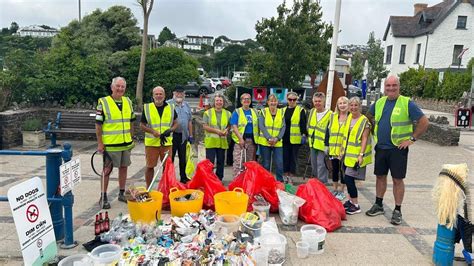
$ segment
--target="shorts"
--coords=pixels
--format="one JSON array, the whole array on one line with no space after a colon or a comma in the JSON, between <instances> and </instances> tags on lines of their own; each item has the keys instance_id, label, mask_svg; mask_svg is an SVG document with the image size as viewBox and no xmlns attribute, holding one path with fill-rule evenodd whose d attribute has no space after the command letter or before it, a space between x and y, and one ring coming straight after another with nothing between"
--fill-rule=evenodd
<instances>
[{"instance_id":1,"label":"shorts","mask_svg":"<svg viewBox=\"0 0 474 266\"><path fill-rule=\"evenodd\" d=\"M145 146L146 167L149 168L153 168L157 166L158 159L162 160L163 159L166 152L168 151L170 158L172 155L172 146L162 146L158 147L154 146Z\"/></svg>"},{"instance_id":2,"label":"shorts","mask_svg":"<svg viewBox=\"0 0 474 266\"><path fill-rule=\"evenodd\" d=\"M107 151L108 156L104 156L104 165L108 165L112 160L113 166L113 167L117 168L122 167L127 167L131 165L131 150L127 150L123 151Z\"/></svg>"},{"instance_id":3,"label":"shorts","mask_svg":"<svg viewBox=\"0 0 474 266\"><path fill-rule=\"evenodd\" d=\"M400 149L396 148L392 149L382 149L375 147L375 159L374 174L378 176L382 176L387 175L389 170L391 174L392 178L402 179L406 177L407 168L408 148L404 149Z\"/></svg>"}]
</instances>

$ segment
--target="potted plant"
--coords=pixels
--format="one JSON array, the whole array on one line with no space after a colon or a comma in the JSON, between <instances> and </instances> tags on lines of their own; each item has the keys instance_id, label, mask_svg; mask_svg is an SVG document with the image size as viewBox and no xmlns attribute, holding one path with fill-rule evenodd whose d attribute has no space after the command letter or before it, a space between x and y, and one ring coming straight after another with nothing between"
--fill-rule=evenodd
<instances>
[{"instance_id":1,"label":"potted plant","mask_svg":"<svg viewBox=\"0 0 474 266\"><path fill-rule=\"evenodd\" d=\"M45 134L42 129L42 123L40 119L34 118L29 118L23 122L21 129L22 129L23 145L24 148L39 148L44 146L45 144Z\"/></svg>"}]
</instances>

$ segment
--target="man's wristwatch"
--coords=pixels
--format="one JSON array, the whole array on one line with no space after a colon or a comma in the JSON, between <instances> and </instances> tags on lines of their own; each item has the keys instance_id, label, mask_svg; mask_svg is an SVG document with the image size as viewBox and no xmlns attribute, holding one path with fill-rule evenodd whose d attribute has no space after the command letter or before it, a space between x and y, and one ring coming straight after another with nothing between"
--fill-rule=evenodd
<instances>
[{"instance_id":1,"label":"man's wristwatch","mask_svg":"<svg viewBox=\"0 0 474 266\"><path fill-rule=\"evenodd\" d=\"M417 139L413 136L411 136L409 140L413 142L415 142Z\"/></svg>"}]
</instances>

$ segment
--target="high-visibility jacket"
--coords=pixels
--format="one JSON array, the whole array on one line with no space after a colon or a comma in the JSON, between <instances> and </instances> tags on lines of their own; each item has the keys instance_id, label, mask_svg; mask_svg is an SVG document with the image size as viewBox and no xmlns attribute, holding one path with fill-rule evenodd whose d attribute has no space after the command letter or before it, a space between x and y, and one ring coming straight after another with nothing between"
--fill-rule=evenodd
<instances>
[{"instance_id":1,"label":"high-visibility jacket","mask_svg":"<svg viewBox=\"0 0 474 266\"><path fill-rule=\"evenodd\" d=\"M120 110L114 100L110 95L99 99L99 104L103 106L104 120L102 126L102 142L104 143L106 151L122 151L132 149L134 144L132 140L131 131L132 105L131 100L127 97L122 97L122 110Z\"/></svg>"},{"instance_id":2,"label":"high-visibility jacket","mask_svg":"<svg viewBox=\"0 0 474 266\"><path fill-rule=\"evenodd\" d=\"M236 111L238 115L238 123L237 125L239 133L243 136L245 131L245 129L248 123L248 120L244 112L243 108L237 108ZM255 142L258 142L259 133L258 128L258 118L257 114L255 110L251 108L251 112L253 129L253 137ZM239 143L239 140L237 135L232 131L232 139L233 139L235 143Z\"/></svg>"},{"instance_id":3,"label":"high-visibility jacket","mask_svg":"<svg viewBox=\"0 0 474 266\"><path fill-rule=\"evenodd\" d=\"M267 130L269 134L272 138L278 137L279 133L283 126L284 119L283 110L278 108L274 119L270 111L269 107L265 107L261 114L263 116L264 120L264 125ZM268 142L268 141L265 137L262 130L260 130L259 144L265 146L271 146ZM276 147L282 147L283 143L281 139L273 146Z\"/></svg>"},{"instance_id":4,"label":"high-visibility jacket","mask_svg":"<svg viewBox=\"0 0 474 266\"><path fill-rule=\"evenodd\" d=\"M211 108L204 113L209 117L209 122L208 126L216 129L223 130L227 128L231 114L228 110L222 109L221 119L219 128L217 121L217 117L215 108ZM228 149L228 145L227 136L220 136L217 134L211 132L205 131L205 135L204 144L205 148L215 148Z\"/></svg>"},{"instance_id":5,"label":"high-visibility jacket","mask_svg":"<svg viewBox=\"0 0 474 266\"><path fill-rule=\"evenodd\" d=\"M404 140L409 140L413 133L413 123L409 117L409 111L408 107L410 98L400 95L397 100L390 117L391 131L391 140L394 145L397 146ZM387 96L384 96L377 101L375 105L375 125L374 136L376 142L377 140L378 124L381 118L382 114L387 98Z\"/></svg>"},{"instance_id":6,"label":"high-visibility jacket","mask_svg":"<svg viewBox=\"0 0 474 266\"><path fill-rule=\"evenodd\" d=\"M340 124L339 121L339 113L333 113L328 126L329 130L329 156L337 156L341 155L341 150L343 150L345 140L348 134L349 129L350 125L350 122L352 118L351 114L348 114L344 123Z\"/></svg>"},{"instance_id":7,"label":"high-visibility jacket","mask_svg":"<svg viewBox=\"0 0 474 266\"><path fill-rule=\"evenodd\" d=\"M161 134L172 127L174 119L174 106L169 104L164 107L161 118L154 102L145 104L143 110L149 127ZM149 146L160 147L161 143L160 137L155 137L152 133L145 132L145 146ZM166 138L165 146L172 146L172 134Z\"/></svg>"},{"instance_id":8,"label":"high-visibility jacket","mask_svg":"<svg viewBox=\"0 0 474 266\"><path fill-rule=\"evenodd\" d=\"M308 126L308 136L309 144L310 148L313 148L319 150L324 151L326 131L332 113L331 109L327 111L320 121L317 121L317 112L314 107L310 112Z\"/></svg>"},{"instance_id":9,"label":"high-visibility jacket","mask_svg":"<svg viewBox=\"0 0 474 266\"><path fill-rule=\"evenodd\" d=\"M362 114L358 119L354 126L346 138L345 144L346 150L344 158L344 164L348 167L354 167L358 159L359 154L363 152L363 162L358 166L363 167L371 163L372 163L372 148L370 135L368 136L366 147L364 151L361 150L361 145L363 132L369 122L367 118ZM348 121L352 121L352 115L349 119L348 117Z\"/></svg>"},{"instance_id":10,"label":"high-visibility jacket","mask_svg":"<svg viewBox=\"0 0 474 266\"><path fill-rule=\"evenodd\" d=\"M290 133L290 143L293 144L301 144L302 138L302 136L300 128L300 120L301 116L302 108L301 106L296 106L291 118ZM286 113L287 107L286 106L283 110L284 115Z\"/></svg>"}]
</instances>

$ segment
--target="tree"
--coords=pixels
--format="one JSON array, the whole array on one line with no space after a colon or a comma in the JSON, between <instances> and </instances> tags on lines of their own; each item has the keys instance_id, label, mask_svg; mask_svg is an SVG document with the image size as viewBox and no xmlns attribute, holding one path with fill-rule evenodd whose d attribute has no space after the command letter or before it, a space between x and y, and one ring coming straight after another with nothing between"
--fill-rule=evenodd
<instances>
[{"instance_id":1,"label":"tree","mask_svg":"<svg viewBox=\"0 0 474 266\"><path fill-rule=\"evenodd\" d=\"M387 76L388 72L383 64L383 60L384 52L382 46L381 48L381 43L380 39L375 39L375 35L374 32L370 32L369 39L367 43L368 47L367 53L368 67L369 67L367 76L368 84L372 84L373 81L379 81Z\"/></svg>"},{"instance_id":2,"label":"tree","mask_svg":"<svg viewBox=\"0 0 474 266\"><path fill-rule=\"evenodd\" d=\"M275 63L275 56L271 53L266 52L262 51L256 51L251 53L247 57L247 63L248 61L247 69L250 74L246 81L246 85L253 86L262 86L275 84L279 84L280 81L276 75L273 75L274 68L276 68L278 64Z\"/></svg>"},{"instance_id":3,"label":"tree","mask_svg":"<svg viewBox=\"0 0 474 266\"><path fill-rule=\"evenodd\" d=\"M321 20L322 16L321 7L318 1L306 0L294 1L292 9L287 8L285 1L277 7L277 17L273 17L269 19L264 18L256 24L257 38L257 42L262 45L266 52L270 53L274 59L268 62L275 64L264 70L267 71L269 76L273 76L279 81L277 85L289 88L297 87L307 74L315 73L320 70L326 68L328 64L330 46L328 40L332 33L332 27ZM250 76L259 74L257 73L251 73ZM259 56L249 58L258 58Z\"/></svg>"},{"instance_id":4,"label":"tree","mask_svg":"<svg viewBox=\"0 0 474 266\"><path fill-rule=\"evenodd\" d=\"M214 63L213 67L219 70L218 72L224 72L225 69L229 68L233 70L241 71L244 70L245 65L246 61L246 57L249 52L248 48L240 45L230 45L226 47L220 52L215 54Z\"/></svg>"},{"instance_id":5,"label":"tree","mask_svg":"<svg viewBox=\"0 0 474 266\"><path fill-rule=\"evenodd\" d=\"M213 58L208 56L200 56L202 57L198 57L197 59L200 65L204 70L208 72L213 68L214 62Z\"/></svg>"},{"instance_id":6,"label":"tree","mask_svg":"<svg viewBox=\"0 0 474 266\"><path fill-rule=\"evenodd\" d=\"M176 38L176 35L173 33L171 31L168 27L165 26L160 33L158 38L158 42L162 45L168 40L172 40Z\"/></svg>"},{"instance_id":7,"label":"tree","mask_svg":"<svg viewBox=\"0 0 474 266\"><path fill-rule=\"evenodd\" d=\"M143 82L145 71L146 56L148 48L148 22L153 6L154 0L136 0L140 5L142 9L144 21L142 40L141 56L140 65L137 81L136 92L137 112L141 112L143 105Z\"/></svg>"},{"instance_id":8,"label":"tree","mask_svg":"<svg viewBox=\"0 0 474 266\"><path fill-rule=\"evenodd\" d=\"M352 58L352 64L350 69L350 73L351 73L353 79L357 80L361 80L363 76L364 67L363 54L359 51L357 51Z\"/></svg>"},{"instance_id":9,"label":"tree","mask_svg":"<svg viewBox=\"0 0 474 266\"><path fill-rule=\"evenodd\" d=\"M19 26L16 22L12 22L9 29L10 34L16 33L19 28Z\"/></svg>"}]
</instances>

